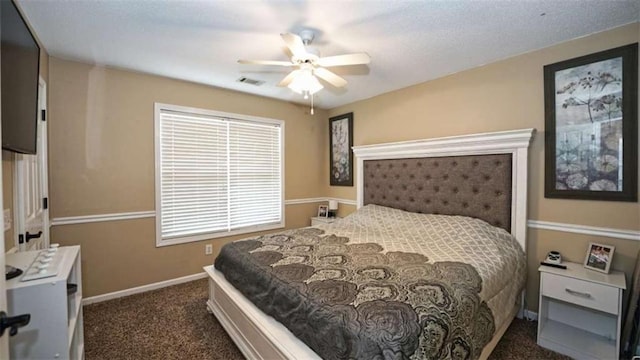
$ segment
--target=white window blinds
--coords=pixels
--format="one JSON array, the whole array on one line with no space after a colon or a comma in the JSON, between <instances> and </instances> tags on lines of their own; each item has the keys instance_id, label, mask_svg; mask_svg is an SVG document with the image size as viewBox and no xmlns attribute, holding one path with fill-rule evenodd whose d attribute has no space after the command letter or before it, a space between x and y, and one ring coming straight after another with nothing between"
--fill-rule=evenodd
<instances>
[{"instance_id":1,"label":"white window blinds","mask_svg":"<svg viewBox=\"0 0 640 360\"><path fill-rule=\"evenodd\" d=\"M255 119L249 120L215 115L208 111L156 105L156 184L158 245L186 242L283 226L282 201L282 122L271 120L260 121Z\"/></svg>"}]
</instances>

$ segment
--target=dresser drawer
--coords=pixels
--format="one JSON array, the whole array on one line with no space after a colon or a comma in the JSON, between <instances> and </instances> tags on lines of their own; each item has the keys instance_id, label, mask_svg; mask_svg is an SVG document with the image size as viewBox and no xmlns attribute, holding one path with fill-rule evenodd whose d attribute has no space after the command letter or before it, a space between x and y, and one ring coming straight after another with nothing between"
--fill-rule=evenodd
<instances>
[{"instance_id":1,"label":"dresser drawer","mask_svg":"<svg viewBox=\"0 0 640 360\"><path fill-rule=\"evenodd\" d=\"M541 291L542 295L575 304L617 315L620 293L619 289L614 287L568 277L547 273L541 273Z\"/></svg>"}]
</instances>

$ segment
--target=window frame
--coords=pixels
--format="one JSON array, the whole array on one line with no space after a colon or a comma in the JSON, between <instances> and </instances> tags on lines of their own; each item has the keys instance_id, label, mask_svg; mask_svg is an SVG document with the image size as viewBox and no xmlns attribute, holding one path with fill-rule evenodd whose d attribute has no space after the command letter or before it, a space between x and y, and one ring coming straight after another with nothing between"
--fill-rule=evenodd
<instances>
[{"instance_id":1,"label":"window frame","mask_svg":"<svg viewBox=\"0 0 640 360\"><path fill-rule=\"evenodd\" d=\"M155 229L156 247L160 247L194 242L270 230L285 228L285 156L284 152L285 148L285 122L281 120L226 112L190 107L154 102L154 158L155 167L154 172L155 190ZM196 115L211 116L231 120L254 122L266 124L277 125L280 127L280 159L281 165L280 169L281 185L281 220L279 223L264 225L255 225L229 231L220 231L162 239L162 233L161 180L161 149L160 128L161 114L162 110L187 113Z\"/></svg>"}]
</instances>

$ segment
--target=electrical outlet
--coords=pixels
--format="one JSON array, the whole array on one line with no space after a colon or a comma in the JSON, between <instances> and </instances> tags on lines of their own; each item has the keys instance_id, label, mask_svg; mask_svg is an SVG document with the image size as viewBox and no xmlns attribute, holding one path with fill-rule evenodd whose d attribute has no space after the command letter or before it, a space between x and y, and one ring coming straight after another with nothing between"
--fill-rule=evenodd
<instances>
[{"instance_id":1,"label":"electrical outlet","mask_svg":"<svg viewBox=\"0 0 640 360\"><path fill-rule=\"evenodd\" d=\"M3 216L4 214L4 231L11 229L12 224L11 213L10 209L4 209Z\"/></svg>"},{"instance_id":2,"label":"electrical outlet","mask_svg":"<svg viewBox=\"0 0 640 360\"><path fill-rule=\"evenodd\" d=\"M205 247L205 255L211 255L212 253L212 245L210 244L206 244Z\"/></svg>"}]
</instances>

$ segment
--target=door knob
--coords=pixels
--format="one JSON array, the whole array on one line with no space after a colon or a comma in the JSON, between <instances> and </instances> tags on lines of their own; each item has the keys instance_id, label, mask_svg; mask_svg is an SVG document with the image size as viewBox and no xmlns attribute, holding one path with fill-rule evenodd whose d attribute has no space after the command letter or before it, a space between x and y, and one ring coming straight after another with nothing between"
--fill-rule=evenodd
<instances>
[{"instance_id":1,"label":"door knob","mask_svg":"<svg viewBox=\"0 0 640 360\"><path fill-rule=\"evenodd\" d=\"M31 239L38 238L42 235L42 231L40 231L36 234L31 234L28 232L26 232L26 242L28 243Z\"/></svg>"},{"instance_id":2,"label":"door knob","mask_svg":"<svg viewBox=\"0 0 640 360\"><path fill-rule=\"evenodd\" d=\"M26 314L9 317L4 311L0 311L0 337L4 334L5 329L10 328L9 332L10 336L15 336L18 332L18 328L26 326L30 321L30 314Z\"/></svg>"}]
</instances>

